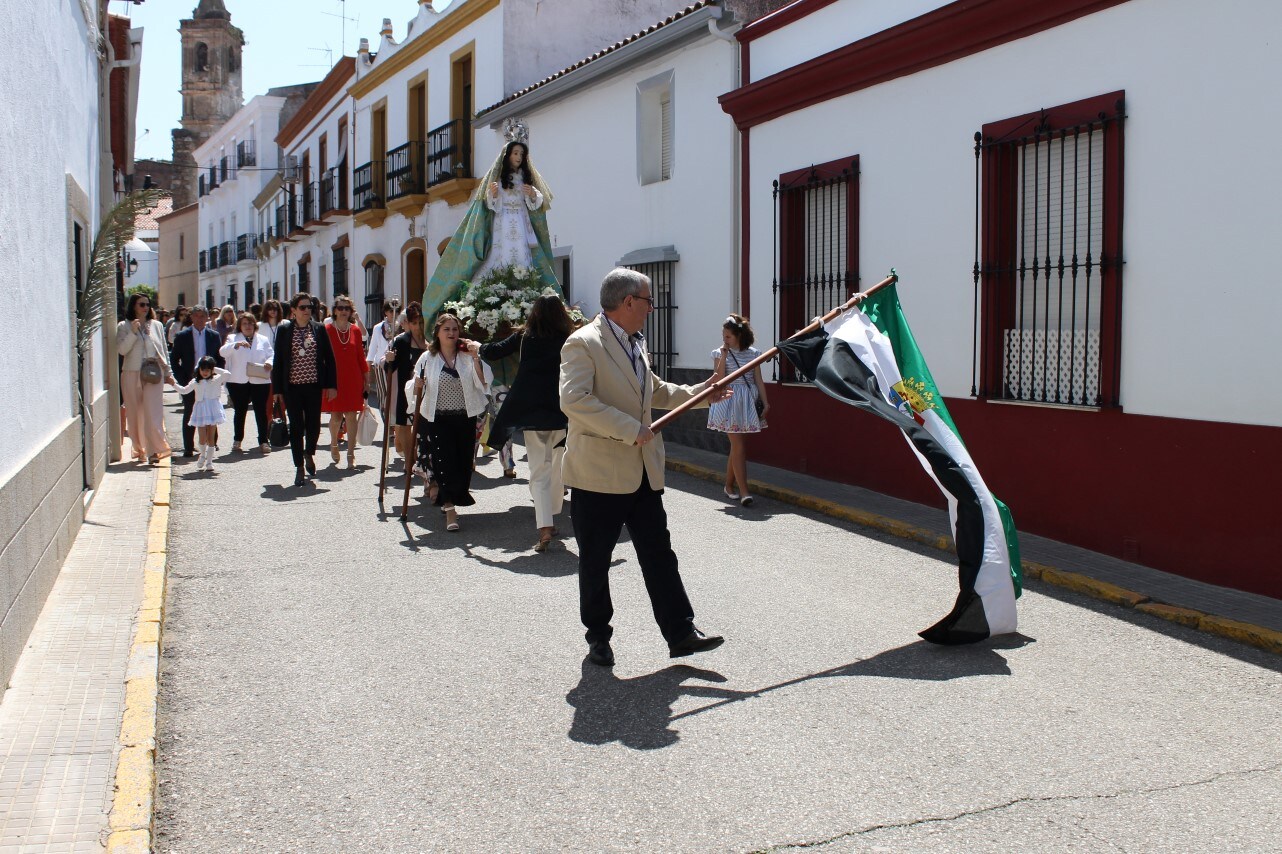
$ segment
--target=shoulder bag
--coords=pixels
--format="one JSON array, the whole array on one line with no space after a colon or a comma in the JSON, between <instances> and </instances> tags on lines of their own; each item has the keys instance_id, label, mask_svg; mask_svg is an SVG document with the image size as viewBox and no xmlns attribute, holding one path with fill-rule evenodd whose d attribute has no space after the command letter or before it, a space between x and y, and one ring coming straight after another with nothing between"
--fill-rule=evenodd
<instances>
[{"instance_id":1,"label":"shoulder bag","mask_svg":"<svg viewBox=\"0 0 1282 854\"><path fill-rule=\"evenodd\" d=\"M765 409L765 405L760 396L755 384L755 375L751 372L744 377L749 379L749 384L753 390L753 405L758 418L762 417ZM727 354L735 363L735 370L738 370L741 366L734 354L727 349Z\"/></svg>"},{"instance_id":2,"label":"shoulder bag","mask_svg":"<svg viewBox=\"0 0 1282 854\"><path fill-rule=\"evenodd\" d=\"M143 357L140 367L140 380L146 384L157 384L162 382L164 378L164 369L160 359L154 357ZM151 337L140 330L139 334L143 341L143 352L147 352L147 346Z\"/></svg>"}]
</instances>

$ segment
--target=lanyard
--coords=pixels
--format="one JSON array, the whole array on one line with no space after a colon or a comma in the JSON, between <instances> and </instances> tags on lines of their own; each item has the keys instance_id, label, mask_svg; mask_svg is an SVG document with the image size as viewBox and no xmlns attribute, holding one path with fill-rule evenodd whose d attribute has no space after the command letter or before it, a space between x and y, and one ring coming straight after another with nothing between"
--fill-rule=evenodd
<instances>
[{"instance_id":1,"label":"lanyard","mask_svg":"<svg viewBox=\"0 0 1282 854\"><path fill-rule=\"evenodd\" d=\"M609 318L602 315L616 340L624 351L627 356L635 374L639 382L642 380L642 376L637 367L637 361L639 354L634 355L633 348L620 337L613 323Z\"/></svg>"}]
</instances>

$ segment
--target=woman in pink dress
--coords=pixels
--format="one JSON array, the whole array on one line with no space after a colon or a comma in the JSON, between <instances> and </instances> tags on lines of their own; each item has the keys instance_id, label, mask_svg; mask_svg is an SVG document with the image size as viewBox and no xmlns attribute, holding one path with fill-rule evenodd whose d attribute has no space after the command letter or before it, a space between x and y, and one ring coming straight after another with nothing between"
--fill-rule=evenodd
<instances>
[{"instance_id":1,"label":"woman in pink dress","mask_svg":"<svg viewBox=\"0 0 1282 854\"><path fill-rule=\"evenodd\" d=\"M334 354L337 380L337 395L331 400L323 400L322 411L331 414L329 423L331 456L335 466L340 462L339 435L342 424L346 419L347 455L347 468L354 469L358 418L364 404L369 366L365 359L365 347L360 328L354 323L355 309L353 301L344 294L334 299L332 321L325 325Z\"/></svg>"}]
</instances>

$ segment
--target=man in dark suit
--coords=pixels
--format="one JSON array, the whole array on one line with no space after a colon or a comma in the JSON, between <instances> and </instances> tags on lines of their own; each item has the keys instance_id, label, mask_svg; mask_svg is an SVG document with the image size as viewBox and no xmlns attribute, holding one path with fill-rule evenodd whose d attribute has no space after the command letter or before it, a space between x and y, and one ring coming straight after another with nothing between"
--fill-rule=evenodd
<instances>
[{"instance_id":1,"label":"man in dark suit","mask_svg":"<svg viewBox=\"0 0 1282 854\"><path fill-rule=\"evenodd\" d=\"M294 486L303 486L307 476L317 473L314 459L320 428L322 399L331 400L338 395L335 362L328 334L321 324L312 319L315 305L310 294L298 293L291 301L292 319L281 323L276 332L272 379L276 399L283 400L288 415L291 449L296 470Z\"/></svg>"},{"instance_id":2,"label":"man in dark suit","mask_svg":"<svg viewBox=\"0 0 1282 854\"><path fill-rule=\"evenodd\" d=\"M674 658L715 649L724 638L706 635L693 625L694 613L683 584L671 542L663 502L665 458L662 439L650 431L652 407L669 409L698 395L707 385L682 386L662 381L651 371L641 331L653 306L650 278L636 271L618 267L606 276L600 290L601 315L572 334L562 348L559 379L559 406L568 419L568 435L563 467L564 483L572 488L572 521L579 552L580 613L589 646L588 660L603 667L615 664L611 645L613 608L608 579L612 555L623 526L629 528L655 618ZM723 388L712 396L722 398L729 392Z\"/></svg>"},{"instance_id":3,"label":"man in dark suit","mask_svg":"<svg viewBox=\"0 0 1282 854\"><path fill-rule=\"evenodd\" d=\"M177 382L182 385L190 381L201 358L206 355L213 357L220 368L225 366L225 361L219 352L222 342L215 331L207 326L209 315L205 306L197 305L190 310L191 326L175 335L171 359L171 368ZM194 455L193 449L195 429L188 424L196 396L194 390L181 396L183 407L182 425L183 439L182 457L190 457Z\"/></svg>"}]
</instances>

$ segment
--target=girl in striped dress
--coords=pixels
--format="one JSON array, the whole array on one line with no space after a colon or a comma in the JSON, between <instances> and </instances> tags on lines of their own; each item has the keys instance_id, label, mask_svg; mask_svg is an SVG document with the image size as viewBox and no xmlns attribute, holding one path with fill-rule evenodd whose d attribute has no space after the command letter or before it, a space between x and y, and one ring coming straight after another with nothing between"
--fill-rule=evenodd
<instances>
[{"instance_id":1,"label":"girl in striped dress","mask_svg":"<svg viewBox=\"0 0 1282 854\"><path fill-rule=\"evenodd\" d=\"M759 432L767 426L765 418L770 408L760 366L732 382L733 395L710 405L707 428L726 434L731 446L727 464L724 491L727 498L746 507L754 502L749 492L746 461L746 435ZM718 379L734 372L761 354L752 346L755 336L747 318L732 313L724 322L722 328L722 346L711 353L714 364L714 374Z\"/></svg>"}]
</instances>

